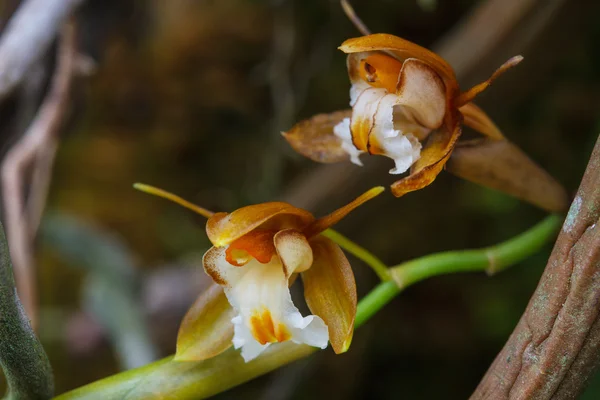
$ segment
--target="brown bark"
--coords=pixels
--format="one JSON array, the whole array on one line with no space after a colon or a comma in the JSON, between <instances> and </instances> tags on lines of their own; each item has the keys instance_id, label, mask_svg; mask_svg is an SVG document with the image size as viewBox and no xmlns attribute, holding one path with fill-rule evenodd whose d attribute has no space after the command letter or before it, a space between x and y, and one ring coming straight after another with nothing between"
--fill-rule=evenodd
<instances>
[{"instance_id":1,"label":"brown bark","mask_svg":"<svg viewBox=\"0 0 600 400\"><path fill-rule=\"evenodd\" d=\"M516 328L470 399L574 399L582 392L600 361L600 196L600 138L593 152L579 189L571 207L540 282Z\"/></svg>"}]
</instances>

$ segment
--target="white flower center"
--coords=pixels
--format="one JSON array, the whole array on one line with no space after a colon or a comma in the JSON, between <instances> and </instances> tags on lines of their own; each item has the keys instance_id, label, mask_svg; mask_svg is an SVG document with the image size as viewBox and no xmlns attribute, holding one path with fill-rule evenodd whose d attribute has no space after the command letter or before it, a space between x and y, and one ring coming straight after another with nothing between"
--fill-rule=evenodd
<instances>
[{"instance_id":1,"label":"white flower center","mask_svg":"<svg viewBox=\"0 0 600 400\"><path fill-rule=\"evenodd\" d=\"M400 174L406 172L414 162L420 158L421 144L411 130L415 127L414 121L404 121L403 113L397 113L398 121L394 121L394 109L402 106L398 104L398 96L387 93L386 89L366 87L361 91L353 85L350 92L353 109L353 118L362 118L370 122L371 126L370 134L370 140L377 143L382 155L389 157L395 162L395 167L390 170L390 174ZM334 127L334 134L342 140L342 149L348 153L352 163L363 166L358 156L365 152L356 148L352 139L351 120L346 118Z\"/></svg>"},{"instance_id":2,"label":"white flower center","mask_svg":"<svg viewBox=\"0 0 600 400\"><path fill-rule=\"evenodd\" d=\"M241 267L233 266L226 261L223 250L223 256L215 260L220 274L228 283L224 286L225 293L230 303L238 313L232 320L234 327L233 345L237 349L241 348L241 354L246 362L255 358L271 344L291 340L296 343L303 343L313 346L323 348L327 347L329 336L327 327L321 318L314 315L303 317L292 301L287 280L280 258L275 254L269 263L263 264L253 259Z\"/></svg>"}]
</instances>

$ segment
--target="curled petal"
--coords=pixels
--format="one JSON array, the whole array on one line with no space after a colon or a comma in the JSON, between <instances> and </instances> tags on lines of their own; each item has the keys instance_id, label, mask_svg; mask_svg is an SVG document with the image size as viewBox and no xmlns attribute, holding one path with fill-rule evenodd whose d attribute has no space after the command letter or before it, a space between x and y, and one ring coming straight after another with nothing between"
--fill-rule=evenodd
<instances>
[{"instance_id":1,"label":"curled petal","mask_svg":"<svg viewBox=\"0 0 600 400\"><path fill-rule=\"evenodd\" d=\"M304 230L304 234L309 238L322 232L335 224L345 217L356 208L361 205L382 193L386 188L379 186L371 189L361 195L351 202L327 215L316 220Z\"/></svg>"},{"instance_id":2,"label":"curled petal","mask_svg":"<svg viewBox=\"0 0 600 400\"><path fill-rule=\"evenodd\" d=\"M209 240L216 246L224 246L228 244L259 227L266 230L272 229L277 230L289 228L296 228L301 229L313 221L314 217L308 212L283 202L269 202L249 206L241 208L231 213L217 213L207 220L206 230Z\"/></svg>"},{"instance_id":3,"label":"curled petal","mask_svg":"<svg viewBox=\"0 0 600 400\"><path fill-rule=\"evenodd\" d=\"M328 114L320 114L297 124L288 131L281 133L295 151L315 161L323 163L332 163L347 160L348 156L347 152L342 148L342 143L341 139L334 135L334 127L343 120L351 116L353 110L343 110Z\"/></svg>"},{"instance_id":4,"label":"curled petal","mask_svg":"<svg viewBox=\"0 0 600 400\"><path fill-rule=\"evenodd\" d=\"M313 249L314 259L312 267L302 274L305 298L310 309L314 314L322 318L329 329L329 338L335 353L343 353L349 348L353 334L357 303L356 287L353 273L350 264L339 246L329 239L322 236L317 236L310 242Z\"/></svg>"},{"instance_id":5,"label":"curled petal","mask_svg":"<svg viewBox=\"0 0 600 400\"><path fill-rule=\"evenodd\" d=\"M403 64L402 69L396 90L396 94L400 99L399 103L410 108L412 113L417 121L424 126L431 129L437 128L441 126L446 110L446 105L444 93L445 89L442 81L437 73L423 61L415 59L407 59Z\"/></svg>"},{"instance_id":6,"label":"curled petal","mask_svg":"<svg viewBox=\"0 0 600 400\"><path fill-rule=\"evenodd\" d=\"M503 140L504 136L500 130L483 110L473 103L467 103L459 109L464 118L464 125L465 125L483 134L489 138L495 140Z\"/></svg>"},{"instance_id":7,"label":"curled petal","mask_svg":"<svg viewBox=\"0 0 600 400\"><path fill-rule=\"evenodd\" d=\"M312 265L313 259L312 250L304 234L294 229L289 229L278 232L273 239L277 253L280 258L284 268L285 274L289 277L292 273L305 271L307 269Z\"/></svg>"},{"instance_id":8,"label":"curled petal","mask_svg":"<svg viewBox=\"0 0 600 400\"><path fill-rule=\"evenodd\" d=\"M455 74L451 66L441 57L427 49L404 39L388 34L373 34L370 35L346 40L339 48L343 52L351 54L352 53L382 51L395 57L402 62L409 58L414 58L422 61L431 66L442 79L446 88L447 97L454 96L458 89L458 85Z\"/></svg>"},{"instance_id":9,"label":"curled petal","mask_svg":"<svg viewBox=\"0 0 600 400\"><path fill-rule=\"evenodd\" d=\"M456 147L447 164L448 171L462 178L476 183L508 194L528 202L548 211L557 212L567 211L568 203L568 196L564 188L544 170L535 163L515 145L506 140L479 139L462 143Z\"/></svg>"},{"instance_id":10,"label":"curled petal","mask_svg":"<svg viewBox=\"0 0 600 400\"><path fill-rule=\"evenodd\" d=\"M509 69L519 64L523 60L522 56L518 55L511 58L507 61L494 72L490 78L485 81L478 84L466 91L460 94L456 99L455 103L456 107L461 107L466 104L470 102L478 95L489 87L493 82L497 78Z\"/></svg>"},{"instance_id":11,"label":"curled petal","mask_svg":"<svg viewBox=\"0 0 600 400\"><path fill-rule=\"evenodd\" d=\"M421 189L426 186L432 183L443 168L457 142L461 132L462 115L457 111L448 113L444 126L431 134L421 153L420 159L412 166L410 175L396 182L391 185L392 192L396 197L400 197L406 193Z\"/></svg>"},{"instance_id":12,"label":"curled petal","mask_svg":"<svg viewBox=\"0 0 600 400\"><path fill-rule=\"evenodd\" d=\"M180 326L177 340L176 361L199 361L213 357L230 348L234 332L231 320L236 314L230 305L221 287L213 283L208 289L199 296L187 313Z\"/></svg>"}]
</instances>

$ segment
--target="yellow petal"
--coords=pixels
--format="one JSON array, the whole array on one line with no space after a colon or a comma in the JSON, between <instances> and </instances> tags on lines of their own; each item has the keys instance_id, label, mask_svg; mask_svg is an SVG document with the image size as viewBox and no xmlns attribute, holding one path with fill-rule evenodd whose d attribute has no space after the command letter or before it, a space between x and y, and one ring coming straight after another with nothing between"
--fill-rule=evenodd
<instances>
[{"instance_id":1,"label":"yellow petal","mask_svg":"<svg viewBox=\"0 0 600 400\"><path fill-rule=\"evenodd\" d=\"M370 189L351 202L327 215L316 220L304 230L304 234L309 238L316 235L332 226L348 215L352 211L359 206L383 192L386 188L379 186Z\"/></svg>"},{"instance_id":2,"label":"yellow petal","mask_svg":"<svg viewBox=\"0 0 600 400\"><path fill-rule=\"evenodd\" d=\"M288 228L296 228L301 229L311 223L314 219L311 213L283 202L269 202L249 206L241 208L231 213L216 213L207 221L206 230L210 241L216 246L224 246L257 228L280 230Z\"/></svg>"},{"instance_id":3,"label":"yellow petal","mask_svg":"<svg viewBox=\"0 0 600 400\"><path fill-rule=\"evenodd\" d=\"M392 192L397 198L409 192L421 189L426 186L432 183L443 168L456 144L461 132L462 115L456 110L453 110L447 114L444 126L431 134L421 153L421 158L412 166L410 175L396 182L391 185Z\"/></svg>"},{"instance_id":4,"label":"yellow petal","mask_svg":"<svg viewBox=\"0 0 600 400\"><path fill-rule=\"evenodd\" d=\"M495 140L503 140L504 136L500 130L483 110L473 103L467 103L459 109L464 118L464 125L465 125L483 134L489 138Z\"/></svg>"},{"instance_id":5,"label":"yellow petal","mask_svg":"<svg viewBox=\"0 0 600 400\"><path fill-rule=\"evenodd\" d=\"M343 110L328 114L319 114L309 119L303 121L295 125L289 131L281 133L292 147L297 152L315 161L323 163L332 163L347 160L349 155L342 148L342 142L333 132L334 127L344 119L351 117L352 110Z\"/></svg>"},{"instance_id":6,"label":"yellow petal","mask_svg":"<svg viewBox=\"0 0 600 400\"><path fill-rule=\"evenodd\" d=\"M455 103L456 107L460 107L470 102L478 95L489 87L493 82L497 78L509 69L519 64L523 59L523 57L519 55L520 56L515 56L508 60L493 73L492 76L485 81L478 84L466 91L460 94L456 99Z\"/></svg>"},{"instance_id":7,"label":"yellow petal","mask_svg":"<svg viewBox=\"0 0 600 400\"><path fill-rule=\"evenodd\" d=\"M568 196L564 188L544 170L535 163L515 145L506 140L479 139L462 143L456 147L447 164L448 171L462 178L508 194L533 204L548 211L559 212L566 211L568 204Z\"/></svg>"},{"instance_id":8,"label":"yellow petal","mask_svg":"<svg viewBox=\"0 0 600 400\"><path fill-rule=\"evenodd\" d=\"M289 277L292 273L301 272L307 269L312 265L313 259L312 250L304 234L294 229L288 229L277 232L273 239L275 247L283 265L286 277Z\"/></svg>"},{"instance_id":9,"label":"yellow petal","mask_svg":"<svg viewBox=\"0 0 600 400\"><path fill-rule=\"evenodd\" d=\"M414 58L424 62L434 69L437 74L441 77L444 83L448 97L453 96L458 92L458 84L452 67L442 58L436 54L418 45L411 42L395 36L387 34L373 34L347 40L338 48L346 53L352 53L382 51L395 57L402 62L409 58Z\"/></svg>"},{"instance_id":10,"label":"yellow petal","mask_svg":"<svg viewBox=\"0 0 600 400\"><path fill-rule=\"evenodd\" d=\"M236 315L221 287L213 283L205 292L200 295L187 313L182 322L178 334L175 361L199 361L213 357L228 349L232 345L233 331L233 325L230 320Z\"/></svg>"},{"instance_id":11,"label":"yellow petal","mask_svg":"<svg viewBox=\"0 0 600 400\"><path fill-rule=\"evenodd\" d=\"M311 268L302 273L303 284L306 301L312 313L322 318L329 330L329 338L334 351L339 354L345 352L349 348L353 334L357 303L356 287L353 273L350 264L339 246L330 240L322 236L318 236L310 241L313 250L314 260Z\"/></svg>"}]
</instances>

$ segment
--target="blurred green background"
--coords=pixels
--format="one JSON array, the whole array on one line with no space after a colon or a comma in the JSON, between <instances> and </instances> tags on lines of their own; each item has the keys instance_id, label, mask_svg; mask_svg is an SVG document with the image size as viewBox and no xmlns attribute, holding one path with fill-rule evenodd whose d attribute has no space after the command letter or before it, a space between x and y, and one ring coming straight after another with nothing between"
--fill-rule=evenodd
<instances>
[{"instance_id":1,"label":"blurred green background","mask_svg":"<svg viewBox=\"0 0 600 400\"><path fill-rule=\"evenodd\" d=\"M55 370L57 394L174 352L178 324L190 304L207 283L198 261L208 246L203 219L173 204L134 191L131 184L138 181L156 185L218 212L261 201L283 199L321 215L343 204L369 187L394 181L385 171L392 162L382 157L367 160L380 165L346 185L330 175L315 173L322 167L294 153L278 133L306 117L347 107L349 86L343 54L335 48L345 39L359 35L334 0L89 0L78 13L81 51L96 60L96 74L76 82L74 102L56 161L47 211L37 245L41 317L39 333ZM435 278L408 289L357 332L350 352L338 357L329 349L219 396L224 399L390 399L394 398L465 399L471 393L519 319L545 265L551 246L543 252L500 275L467 274ZM496 16L516 25L461 76L463 89L485 77L510 56L522 53L526 60L495 83L478 101L507 135L574 194L599 131L600 77L600 3L586 0L542 2L516 22ZM544 217L543 211L444 173L430 187L397 200L389 192L358 210L338 226L338 230L392 264L434 252L490 245L520 233ZM491 0L355 0L356 11L373 32L392 33L428 47L447 41L476 8ZM374 286L377 277L364 265L352 258L360 296ZM595 380L585 396L600 399L600 381ZM473 58L473 44L466 41L454 47ZM4 21L17 2L3 2Z\"/></svg>"}]
</instances>

